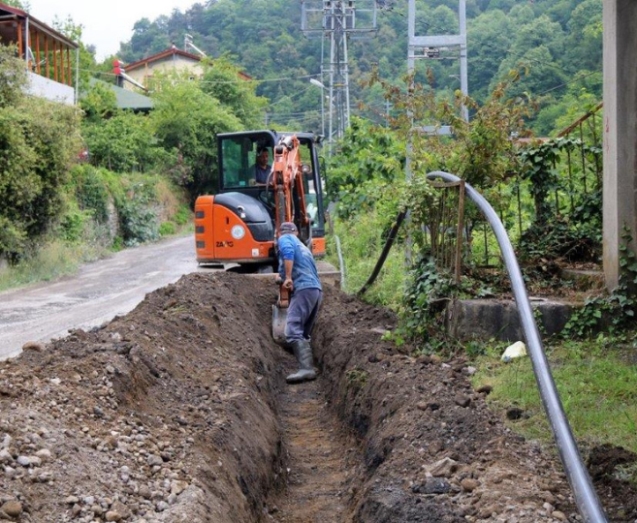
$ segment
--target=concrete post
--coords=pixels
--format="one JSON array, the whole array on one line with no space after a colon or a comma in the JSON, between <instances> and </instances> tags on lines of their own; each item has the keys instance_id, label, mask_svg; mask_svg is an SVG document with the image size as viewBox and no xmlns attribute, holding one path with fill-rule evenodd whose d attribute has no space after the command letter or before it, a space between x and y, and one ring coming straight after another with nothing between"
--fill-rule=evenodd
<instances>
[{"instance_id":1,"label":"concrete post","mask_svg":"<svg viewBox=\"0 0 637 523\"><path fill-rule=\"evenodd\" d=\"M632 248L637 253L637 206L636 202L637 176L637 65L637 3L633 0L603 0L603 11L604 142L603 169L603 262L606 285L610 291L618 285L620 253L624 228L628 227L632 236Z\"/></svg>"}]
</instances>

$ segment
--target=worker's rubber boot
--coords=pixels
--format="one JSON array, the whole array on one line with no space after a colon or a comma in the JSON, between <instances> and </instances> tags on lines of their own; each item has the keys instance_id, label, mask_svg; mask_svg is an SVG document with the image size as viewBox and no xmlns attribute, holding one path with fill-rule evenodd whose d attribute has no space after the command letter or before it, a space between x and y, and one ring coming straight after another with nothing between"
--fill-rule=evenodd
<instances>
[{"instance_id":1,"label":"worker's rubber boot","mask_svg":"<svg viewBox=\"0 0 637 523\"><path fill-rule=\"evenodd\" d=\"M286 381L291 384L314 380L316 377L316 373L314 369L312 350L309 341L303 340L293 342L292 347L299 364L299 370L295 373L287 376Z\"/></svg>"}]
</instances>

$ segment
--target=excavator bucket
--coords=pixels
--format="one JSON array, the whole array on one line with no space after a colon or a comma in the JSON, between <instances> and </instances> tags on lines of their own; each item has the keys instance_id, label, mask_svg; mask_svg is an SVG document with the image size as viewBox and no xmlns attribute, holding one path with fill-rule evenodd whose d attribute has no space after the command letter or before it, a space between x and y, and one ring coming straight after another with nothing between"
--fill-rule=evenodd
<instances>
[{"instance_id":1,"label":"excavator bucket","mask_svg":"<svg viewBox=\"0 0 637 523\"><path fill-rule=\"evenodd\" d=\"M286 342L285 332L285 328L287 319L287 307L283 308L278 305L274 304L272 307L272 335L275 342L280 345L285 346Z\"/></svg>"}]
</instances>

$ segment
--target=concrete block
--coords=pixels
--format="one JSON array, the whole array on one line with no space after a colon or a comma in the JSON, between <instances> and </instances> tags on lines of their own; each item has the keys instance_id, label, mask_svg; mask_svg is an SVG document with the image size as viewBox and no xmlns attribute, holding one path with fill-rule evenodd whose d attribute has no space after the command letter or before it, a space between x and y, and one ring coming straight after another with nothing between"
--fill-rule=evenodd
<instances>
[{"instance_id":1,"label":"concrete block","mask_svg":"<svg viewBox=\"0 0 637 523\"><path fill-rule=\"evenodd\" d=\"M460 340L475 339L494 339L511 342L520 341L526 342L515 301L510 300L482 299L458 300L448 302L445 320L447 331L450 335ZM540 317L538 326L541 335L550 335L558 333L563 329L571 315L574 305L569 303L541 298L531 298L530 301L533 309L539 310Z\"/></svg>"}]
</instances>

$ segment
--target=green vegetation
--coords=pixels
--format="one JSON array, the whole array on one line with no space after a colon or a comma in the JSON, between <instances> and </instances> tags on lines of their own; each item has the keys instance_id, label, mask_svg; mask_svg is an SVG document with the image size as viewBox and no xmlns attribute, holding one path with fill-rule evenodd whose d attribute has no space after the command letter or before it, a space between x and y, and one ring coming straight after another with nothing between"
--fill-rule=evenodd
<instances>
[{"instance_id":1,"label":"green vegetation","mask_svg":"<svg viewBox=\"0 0 637 523\"><path fill-rule=\"evenodd\" d=\"M79 112L74 108L50 103L24 95L22 89L26 81L26 76L22 62L13 57L13 48L0 47L0 173L0 200L4 203L0 209L0 255L17 261L33 241L44 236L48 231L51 222L59 218L63 211L64 196L63 191L72 159L79 149Z\"/></svg>"},{"instance_id":2,"label":"green vegetation","mask_svg":"<svg viewBox=\"0 0 637 523\"><path fill-rule=\"evenodd\" d=\"M533 2L467 0L468 57L468 84L472 98L484 103L497 86L508 78L510 70L521 70L526 72L511 94L533 93L538 99L538 120L531 125L540 136L559 128L556 119L578 105L577 98L588 93L599 101L602 91L602 0L540 0ZM309 84L309 78L321 76L322 44L326 51L325 64L329 63L329 41L323 44L318 36L304 34L301 28L301 4L277 0L266 3L249 0L219 0L214 2L196 3L184 11L174 10L153 20L145 18L136 21L131 41L122 43L118 57L130 63L184 41L185 32L192 35L194 43L211 58L228 57L244 72L260 82L256 93L270 100L266 120L261 110L259 122L279 128L321 130L321 91ZM377 33L350 40L348 46L350 95L354 114L379 123L386 122L388 109L391 117L398 113L385 99L381 90L368 87L367 81L374 71L384 80L400 88L407 70L407 2L377 1ZM457 0L417 0L416 32L418 36L456 34L459 29ZM436 92L449 94L459 88L457 55L451 51L442 53L440 59L417 60L416 81L432 85ZM371 2L358 2L357 28L372 27L363 10L371 7ZM95 69L110 70L111 56L102 64L96 64ZM309 2L306 7L320 9L320 3Z\"/></svg>"},{"instance_id":3,"label":"green vegetation","mask_svg":"<svg viewBox=\"0 0 637 523\"><path fill-rule=\"evenodd\" d=\"M574 435L583 446L589 447L603 443L609 443L637 452L637 387L637 362L634 355L637 344L634 338L623 336L610 336L602 334L591 340L550 343L547 354L557 388ZM504 364L499 358L504 349L501 344L494 344L485 354L477 359L479 371L473 379L476 388L487 385L493 387L488 399L500 410L505 411L516 408L523 410L521 418L510 421L512 428L530 438L549 443L552 438L540 399L531 364L530 357L518 358Z\"/></svg>"},{"instance_id":4,"label":"green vegetation","mask_svg":"<svg viewBox=\"0 0 637 523\"><path fill-rule=\"evenodd\" d=\"M132 246L178 232L191 222L191 207L199 193L214 191L216 166L216 136L219 132L232 131L255 125L266 100L256 96L256 84L241 78L239 69L226 59L204 62L205 73L202 79L194 81L186 75L168 75L155 79L155 109L148 115L117 110L113 93L105 83L80 79L82 95L79 109L24 95L26 78L23 62L14 58L15 49L0 47L0 196L4 203L0 211L0 262L9 267L3 270L3 287L73 272L79 263L102 256L109 250ZM81 39L81 27L67 20L55 23L60 31L77 40ZM81 60L93 60L89 51L81 46Z\"/></svg>"},{"instance_id":5,"label":"green vegetation","mask_svg":"<svg viewBox=\"0 0 637 523\"><path fill-rule=\"evenodd\" d=\"M519 79L514 78L510 84L499 85L485 104L459 98L452 102L429 93L426 86L415 85L413 99L385 83L384 89L397 112L411 113L418 122L450 123L457 132L453 139L434 136L413 136L412 178L407 181L398 151L405 150L410 122L397 116L388 127L355 121L343 142L340 155L331 161L329 196L338 201L334 232L339 235L348 273L347 289L355 292L370 273L382 249L384 234L399 208L410 208L410 219L384 271L364 299L392 307L400 313L400 327L389 336L397 342L415 342L416 353L464 353L477 364L475 386L490 385L494 391L488 398L499 411L519 410L523 416L511 422L513 430L552 445L552 439L529 358L521 358L506 364L499 360L505 346L499 342L477 340L461 343L446 336L442 312L448 300L458 297L478 297L510 292L501 265L493 266L488 274L481 270L483 247L496 252L493 236L482 236L483 221L474 208L467 209L464 218L468 239L463 250L463 274L459 282L454 281L452 267L442 262L441 251L432 241L432 231L445 230L454 243L458 200L448 189L433 189L423 175L439 169L459 174L489 199L511 231L522 256L527 284L541 290L561 283L539 268L564 260L598 261L601 234L601 207L598 172L601 151L595 144L600 118L579 135L593 140L564 138L520 148L509 137L526 135L525 123L536 106L530 98L509 97ZM557 387L577 439L585 449L606 442L637 452L635 394L637 382L634 328L636 266L631 250L625 245L622 263L624 274L616 293L591 299L566 328L564 339L550 340L547 348ZM475 116L468 125L457 118L460 103L471 106ZM580 152L584 161L578 166L563 161ZM623 470L625 478L637 480L636 470ZM441 210L445 207L457 210L449 217Z\"/></svg>"}]
</instances>

